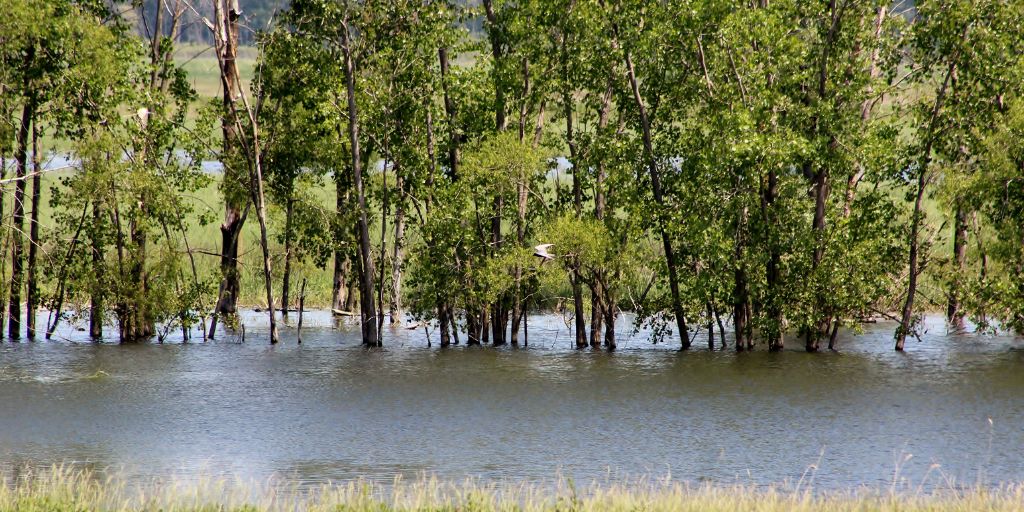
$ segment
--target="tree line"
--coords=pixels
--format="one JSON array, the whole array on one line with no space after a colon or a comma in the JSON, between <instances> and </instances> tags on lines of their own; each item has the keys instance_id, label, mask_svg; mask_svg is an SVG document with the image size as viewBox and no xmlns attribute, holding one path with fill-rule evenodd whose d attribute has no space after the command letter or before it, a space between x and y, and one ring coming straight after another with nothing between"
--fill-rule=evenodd
<instances>
[{"instance_id":1,"label":"tree line","mask_svg":"<svg viewBox=\"0 0 1024 512\"><path fill-rule=\"evenodd\" d=\"M660 338L675 334L683 350L705 329L711 349L731 336L735 350L782 350L786 336L810 351L836 347L837 333L879 315L896 321L895 350L919 333L923 312L942 309L952 329L1024 330L1024 81L1024 4L1006 0L923 0L911 5L874 0L482 0L478 5L448 0L291 0L264 27L246 34L245 0L162 0L125 4L94 0L0 0L0 143L6 316L9 337L36 336L35 311L50 309L47 338L67 314L88 316L91 336L102 337L105 319L114 319L123 342L197 331L205 338L237 325L243 226L258 223L262 299L277 343L276 308L287 312L296 302L292 268L298 261L333 270L332 310L358 317L366 346L381 346L384 323L401 324L406 317L438 326L441 344L527 344L527 311L555 308L574 319L576 347L615 349L615 319L630 310ZM173 51L189 24L199 24L214 44L223 97L198 98ZM41 137L67 142L76 167L48 189L53 229L41 234ZM189 238L195 225L215 221L188 198L215 182L223 204L220 247L206 251ZM253 77L242 77L236 58L241 41L252 41L259 53ZM204 159L223 163L219 177L202 171ZM539 244L550 244L551 262L533 255ZM203 258L218 258L216 272L203 272ZM473 19L483 20L483 34L466 29Z\"/></svg>"}]
</instances>

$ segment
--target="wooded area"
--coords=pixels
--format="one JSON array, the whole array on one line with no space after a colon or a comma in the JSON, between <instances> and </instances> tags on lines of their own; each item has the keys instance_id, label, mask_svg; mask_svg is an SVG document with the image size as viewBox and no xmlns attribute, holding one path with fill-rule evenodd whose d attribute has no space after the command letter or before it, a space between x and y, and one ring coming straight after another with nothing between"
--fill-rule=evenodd
<instances>
[{"instance_id":1,"label":"wooded area","mask_svg":"<svg viewBox=\"0 0 1024 512\"><path fill-rule=\"evenodd\" d=\"M92 0L0 0L0 117L2 284L9 338L48 336L71 313L87 317L92 337L104 336L104 319L115 319L122 342L201 332L204 339L236 326L242 275L240 245L259 244L260 306L269 312L271 344L278 341L275 310L294 308L305 294L291 270L300 263L334 270L331 309L360 317L364 345L381 346L385 323L430 322L439 328L440 344L527 344L527 312L563 309L574 321L577 347L615 350L615 320L623 310L689 349L695 332L706 331L710 345L781 351L788 340L811 352L836 347L837 332L878 316L896 320L895 350L917 334L924 311L944 311L952 329L1024 330L1024 3L1011 0L922 0L913 5L874 0L547 0L460 2L440 0L291 0L256 27L246 19L246 0L159 0L129 4ZM174 52L183 32L199 26L214 43L223 97L197 96ZM74 170L45 181L43 140L60 141L69 148ZM222 216L215 220L191 199L211 182L219 186ZM195 246L194 226L220 221L221 243L214 251ZM253 77L242 77L237 61L240 42L253 42L258 53ZM34 325L41 307L55 312L46 326ZM243 225L257 223L258 240L244 240ZM550 244L551 262L533 255L539 244ZM40 211L52 215L54 229L40 230ZM220 161L222 173L205 172L202 162ZM480 19L482 35L466 29Z\"/></svg>"}]
</instances>

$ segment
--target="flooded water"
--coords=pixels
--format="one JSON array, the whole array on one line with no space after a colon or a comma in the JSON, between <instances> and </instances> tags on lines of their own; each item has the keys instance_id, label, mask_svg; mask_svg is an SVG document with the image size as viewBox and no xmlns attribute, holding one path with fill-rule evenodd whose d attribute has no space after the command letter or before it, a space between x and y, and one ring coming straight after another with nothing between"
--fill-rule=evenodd
<instances>
[{"instance_id":1,"label":"flooded water","mask_svg":"<svg viewBox=\"0 0 1024 512\"><path fill-rule=\"evenodd\" d=\"M529 348L428 348L424 330L389 331L383 349L363 350L356 326L333 327L327 314L308 314L301 346L286 326L281 345L269 347L257 315L250 315L244 344L234 334L212 343L89 344L75 328L65 328L56 342L0 343L0 471L8 475L60 463L92 467L140 480L169 476L224 475L246 479L279 478L305 485L357 478L391 481L396 475L545 481L561 475L583 482L666 475L685 480L751 484L813 481L814 488L888 487L895 478L903 487L1024 481L1024 340L1010 336L947 335L940 319L932 319L923 342L910 342L905 355L892 352L892 324L868 324L863 334L841 336L841 353L804 354L795 346L783 354L709 352L702 337L688 354L675 352L676 344L652 344L644 333L632 334L623 322L619 352L572 351L572 334L560 317L531 317Z\"/></svg>"}]
</instances>

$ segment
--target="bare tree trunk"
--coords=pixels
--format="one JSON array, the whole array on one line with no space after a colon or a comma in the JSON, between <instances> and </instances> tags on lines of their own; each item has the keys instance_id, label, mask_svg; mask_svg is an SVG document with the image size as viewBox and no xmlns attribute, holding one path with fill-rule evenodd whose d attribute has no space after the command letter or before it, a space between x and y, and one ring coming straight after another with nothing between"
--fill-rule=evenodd
<instances>
[{"instance_id":1,"label":"bare tree trunk","mask_svg":"<svg viewBox=\"0 0 1024 512\"><path fill-rule=\"evenodd\" d=\"M238 44L240 11L237 0L213 0L218 4L225 2L227 6L220 10L223 18L215 20L224 31L223 44L219 45L221 81L224 113L221 126L223 138L222 159L224 172L222 177L225 205L225 216L221 228L222 241L221 264L222 280L218 303L215 309L216 315L232 317L236 314L240 285L240 274L238 268L238 254L244 220L243 210L248 196L245 190L246 181L239 162L240 138L232 113L236 111L236 92L238 88L236 81L238 74L236 61Z\"/></svg>"},{"instance_id":2,"label":"bare tree trunk","mask_svg":"<svg viewBox=\"0 0 1024 512\"><path fill-rule=\"evenodd\" d=\"M358 229L360 260L360 302L363 345L369 346L381 346L377 325L377 313L373 299L374 262L372 257L367 217L367 211L360 156L358 116L355 94L355 64L352 56L349 29L347 24L342 30L348 112L348 128L352 158L352 167L359 211Z\"/></svg>"},{"instance_id":3,"label":"bare tree trunk","mask_svg":"<svg viewBox=\"0 0 1024 512\"><path fill-rule=\"evenodd\" d=\"M222 13L220 2L214 2L214 11L218 24L214 29L217 42L218 63L221 68L222 75L228 74L224 70L232 70L233 81L236 90L226 90L226 99L232 99L236 92L244 107L249 130L247 142L241 135L243 125L235 101L226 102L234 125L235 134L239 136L238 143L247 167L249 200L255 205L259 224L264 284L271 344L275 344L280 340L276 322L276 306L273 296L272 263L270 256L266 206L259 134L258 113L248 101L244 92L239 86L240 78L236 67L227 63L225 57L229 55L234 57L237 44L237 26L241 11L237 0L224 0L226 4Z\"/></svg>"},{"instance_id":4,"label":"bare tree trunk","mask_svg":"<svg viewBox=\"0 0 1024 512\"><path fill-rule=\"evenodd\" d=\"M12 272L10 281L8 336L12 339L18 339L21 335L21 290L23 283L23 259L24 202L28 165L27 156L30 132L35 116L35 97L28 97L24 103L21 123L18 133L17 146L15 156L17 168L17 177L12 216Z\"/></svg>"},{"instance_id":5,"label":"bare tree trunk","mask_svg":"<svg viewBox=\"0 0 1024 512\"><path fill-rule=\"evenodd\" d=\"M947 307L947 320L954 330L964 330L964 314L961 308L961 292L964 275L966 269L967 237L967 213L958 200L956 207L954 229L954 240L953 249L954 271L953 280L950 285L949 296Z\"/></svg>"},{"instance_id":6,"label":"bare tree trunk","mask_svg":"<svg viewBox=\"0 0 1024 512\"><path fill-rule=\"evenodd\" d=\"M33 162L33 170L31 203L30 238L28 253L26 331L28 339L35 339L36 327L36 315L39 300L38 295L37 270L36 259L40 241L39 236L39 216L41 185L41 159L39 143L39 131L38 124L34 123L32 128Z\"/></svg>"}]
</instances>

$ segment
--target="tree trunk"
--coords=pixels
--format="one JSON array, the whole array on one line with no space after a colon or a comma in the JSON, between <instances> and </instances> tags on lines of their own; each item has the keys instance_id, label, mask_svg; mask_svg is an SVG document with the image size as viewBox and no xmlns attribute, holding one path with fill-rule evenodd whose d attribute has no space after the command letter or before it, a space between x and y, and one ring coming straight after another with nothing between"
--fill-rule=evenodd
<instances>
[{"instance_id":1,"label":"tree trunk","mask_svg":"<svg viewBox=\"0 0 1024 512\"><path fill-rule=\"evenodd\" d=\"M947 307L947 320L952 328L959 331L964 329L964 314L961 308L961 295L962 283L966 269L967 237L967 213L959 200L956 206L954 230L953 258L954 262L953 280L950 284L949 297Z\"/></svg>"},{"instance_id":2,"label":"tree trunk","mask_svg":"<svg viewBox=\"0 0 1024 512\"><path fill-rule=\"evenodd\" d=\"M39 143L39 133L38 124L34 123L32 128L33 162L33 170L31 204L32 208L30 222L30 239L28 251L26 328L28 339L35 339L36 327L36 315L39 300L38 296L37 269L36 261L39 244L39 217L41 186L41 159Z\"/></svg>"},{"instance_id":3,"label":"tree trunk","mask_svg":"<svg viewBox=\"0 0 1024 512\"><path fill-rule=\"evenodd\" d=\"M507 128L505 97L505 93L504 88L500 82L498 68L501 62L503 55L501 47L503 38L503 28L498 26L497 19L492 0L483 0L483 4L485 9L485 16L487 23L487 31L492 53L493 63L493 68L492 72L495 95L495 126L497 131L503 131Z\"/></svg>"},{"instance_id":4,"label":"tree trunk","mask_svg":"<svg viewBox=\"0 0 1024 512\"><path fill-rule=\"evenodd\" d=\"M907 292L905 301L902 311L900 325L897 329L895 351L903 351L905 346L905 338L911 329L913 316L913 306L916 292L919 269L919 263L918 259L919 245L918 237L923 198L927 181L927 169L923 168L918 171L918 178L917 189L911 223L911 232L909 238L909 271Z\"/></svg>"},{"instance_id":5,"label":"tree trunk","mask_svg":"<svg viewBox=\"0 0 1024 512\"><path fill-rule=\"evenodd\" d=\"M238 72L236 62L239 34L239 24L240 12L237 8L237 0L214 0L218 3L224 1L233 5L222 10L223 19L216 22L222 23L225 31L221 58L221 80L224 114L222 120L223 145L222 150L223 176L223 186L225 205L225 217L221 227L222 243L221 262L222 282L215 314L226 317L232 317L236 314L238 297L240 290L240 274L238 268L238 254L244 220L242 212L248 197L245 190L246 180L239 162L240 138L232 113L236 111L236 97Z\"/></svg>"},{"instance_id":6,"label":"tree trunk","mask_svg":"<svg viewBox=\"0 0 1024 512\"><path fill-rule=\"evenodd\" d=\"M351 270L351 262L346 253L340 250L336 250L334 254L334 267L332 285L332 303L331 308L335 310L349 311L348 296L348 277Z\"/></svg>"},{"instance_id":7,"label":"tree trunk","mask_svg":"<svg viewBox=\"0 0 1024 512\"><path fill-rule=\"evenodd\" d=\"M736 220L734 240L734 266L733 313L735 337L735 351L740 352L746 350L751 343L747 335L749 328L747 310L749 302L749 296L746 270L744 261L746 240L744 235L748 217L748 209L745 205L739 210Z\"/></svg>"},{"instance_id":8,"label":"tree trunk","mask_svg":"<svg viewBox=\"0 0 1024 512\"><path fill-rule=\"evenodd\" d=\"M454 103L449 94L449 90L447 80L449 66L447 48L442 47L438 49L440 66L441 82L444 99L444 104L447 120L450 138L448 148L448 175L452 182L457 181L458 171L458 152L460 139L455 121L455 108Z\"/></svg>"},{"instance_id":9,"label":"tree trunk","mask_svg":"<svg viewBox=\"0 0 1024 512\"><path fill-rule=\"evenodd\" d=\"M602 329L604 317L603 310L603 276L598 275L592 287L592 306L590 344L592 348L598 348L601 344ZM594 194L594 218L599 221L604 221L607 202L607 194L605 189L606 171L604 158L598 158L596 165L596 176ZM613 77L609 77L607 88L603 96L598 115L598 136L603 136L608 124L610 105L613 89Z\"/></svg>"},{"instance_id":10,"label":"tree trunk","mask_svg":"<svg viewBox=\"0 0 1024 512\"><path fill-rule=\"evenodd\" d=\"M402 270L404 259L404 248L405 226L406 221L405 212L406 194L402 177L398 176L396 186L400 196L396 205L394 220L394 236L392 258L392 278L390 298L390 324L395 325L401 324L402 311L401 294Z\"/></svg>"},{"instance_id":11,"label":"tree trunk","mask_svg":"<svg viewBox=\"0 0 1024 512\"><path fill-rule=\"evenodd\" d=\"M12 339L18 339L21 335L21 290L23 283L24 203L28 163L27 158L30 130L35 118L35 97L28 97L24 103L21 123L18 133L17 146L15 155L18 180L16 184L12 216L12 271L10 283L8 336Z\"/></svg>"},{"instance_id":12,"label":"tree trunk","mask_svg":"<svg viewBox=\"0 0 1024 512\"><path fill-rule=\"evenodd\" d=\"M506 301L506 297L500 297L491 307L492 318L490 320L490 324L492 331L492 340L493 345L497 346L505 344L505 330L507 315L507 310L505 306ZM491 236L492 256L497 255L501 250L503 243L503 236L501 230L501 214L504 203L503 198L499 195L494 198L493 205L493 212L491 218Z\"/></svg>"},{"instance_id":13,"label":"tree trunk","mask_svg":"<svg viewBox=\"0 0 1024 512\"><path fill-rule=\"evenodd\" d=\"M512 320L512 326L510 334L510 341L513 346L518 346L521 323L525 310L522 279L522 268L519 264L515 267L515 296L513 301ZM525 236L528 193L527 182L528 176L520 176L517 186L517 215L516 236L519 247L525 247Z\"/></svg>"},{"instance_id":14,"label":"tree trunk","mask_svg":"<svg viewBox=\"0 0 1024 512\"><path fill-rule=\"evenodd\" d=\"M438 303L437 308L437 313L440 337L440 347L445 348L451 344L451 338L449 328L450 322L447 305L442 303Z\"/></svg>"},{"instance_id":15,"label":"tree trunk","mask_svg":"<svg viewBox=\"0 0 1024 512\"><path fill-rule=\"evenodd\" d=\"M481 327L478 321L479 316L478 311L474 311L467 308L466 315L467 345L481 345Z\"/></svg>"},{"instance_id":16,"label":"tree trunk","mask_svg":"<svg viewBox=\"0 0 1024 512\"><path fill-rule=\"evenodd\" d=\"M294 200L289 192L289 196L286 200L286 208L284 242L285 243L284 266L282 280L282 298L281 305L282 315L287 319L290 300L291 257L292 255L292 228L294 208Z\"/></svg>"},{"instance_id":17,"label":"tree trunk","mask_svg":"<svg viewBox=\"0 0 1024 512\"><path fill-rule=\"evenodd\" d=\"M382 196L381 219L379 247L380 245L379 259L380 265L376 292L377 300L376 308L378 312L377 323L378 335L382 337L382 332L384 320L384 286L385 282L387 218L390 211L390 190L387 183L387 176L388 162L385 158L383 164L381 176L382 178ZM398 165L394 163L392 167L397 176L398 170ZM387 154L386 147L384 153Z\"/></svg>"},{"instance_id":18,"label":"tree trunk","mask_svg":"<svg viewBox=\"0 0 1024 512\"><path fill-rule=\"evenodd\" d=\"M130 295L120 307L120 339L121 343L138 341L151 337L155 332L155 326L146 301L148 284L145 265L147 252L148 238L144 225L138 219L132 219L129 230L132 245L134 249L129 265L129 276L131 287ZM137 215L144 216L145 203L143 199L141 210Z\"/></svg>"},{"instance_id":19,"label":"tree trunk","mask_svg":"<svg viewBox=\"0 0 1024 512\"><path fill-rule=\"evenodd\" d=\"M348 129L352 159L352 167L359 211L358 229L360 260L360 303L363 344L367 346L382 346L377 329L377 312L373 301L374 279L374 263L372 258L367 217L367 211L360 156L358 116L355 94L355 66L352 55L349 29L346 25L342 30L348 113Z\"/></svg>"},{"instance_id":20,"label":"tree trunk","mask_svg":"<svg viewBox=\"0 0 1024 512\"><path fill-rule=\"evenodd\" d=\"M574 138L573 123L573 112L572 95L568 85L565 84L562 91L563 112L566 120L566 139L569 149L571 166L574 210L577 218L582 218L582 186L580 178L580 163L578 159L577 145ZM572 266L571 280L574 308L574 324L575 344L578 349L586 347L588 343L585 321L581 275L579 271L579 262ZM568 56L565 50L565 37L564 34L562 43L563 49L563 79L568 77Z\"/></svg>"},{"instance_id":21,"label":"tree trunk","mask_svg":"<svg viewBox=\"0 0 1024 512\"><path fill-rule=\"evenodd\" d=\"M334 254L334 266L332 284L332 309L338 310L351 311L349 283L352 263L349 250L335 249ZM350 190L346 177L350 174L346 168L343 172L336 171L335 181L336 216L341 216L343 211L348 207ZM335 237L341 237L340 233L335 233Z\"/></svg>"},{"instance_id":22,"label":"tree trunk","mask_svg":"<svg viewBox=\"0 0 1024 512\"><path fill-rule=\"evenodd\" d=\"M591 288L591 296L592 300L591 309L591 322L589 342L592 349L599 349L602 343L601 336L601 331L603 327L603 315L602 311L603 307L601 286L599 280L597 278Z\"/></svg>"},{"instance_id":23,"label":"tree trunk","mask_svg":"<svg viewBox=\"0 0 1024 512\"><path fill-rule=\"evenodd\" d=\"M776 235L772 230L774 216L773 207L778 194L778 177L775 169L769 169L767 179L767 184L763 191L763 208L768 231L768 246L769 258L766 264L766 312L769 322L766 328L762 330L767 342L769 352L781 351L784 347L782 327L783 321L779 293L781 286L780 266L781 262L781 257L776 246Z\"/></svg>"},{"instance_id":24,"label":"tree trunk","mask_svg":"<svg viewBox=\"0 0 1024 512\"><path fill-rule=\"evenodd\" d=\"M613 351L616 349L615 322L617 313L615 304L613 300L605 300L605 316L604 320L605 330L605 336L604 345L608 351Z\"/></svg>"},{"instance_id":25,"label":"tree trunk","mask_svg":"<svg viewBox=\"0 0 1024 512\"><path fill-rule=\"evenodd\" d=\"M828 171L826 166L822 166L814 175L812 184L815 200L815 207L812 224L812 230L815 236L814 247L812 255L812 271L819 267L824 255L825 247L826 209L830 188ZM808 329L805 341L805 351L810 352L815 352L819 350L820 339L825 333L825 324L828 318L825 312L826 292L819 283L815 283L815 313L816 317L815 324Z\"/></svg>"},{"instance_id":26,"label":"tree trunk","mask_svg":"<svg viewBox=\"0 0 1024 512\"><path fill-rule=\"evenodd\" d=\"M6 309L4 306L7 302L7 289L0 285L0 337L6 326ZM5 145L0 145L0 180L5 180L7 177L7 157ZM2 255L0 258L0 282L7 283L6 267L7 269L6 252L6 247L0 247ZM6 218L6 211L4 201L5 193L5 187L0 184L0 218ZM0 86L0 95L4 92Z\"/></svg>"},{"instance_id":27,"label":"tree trunk","mask_svg":"<svg viewBox=\"0 0 1024 512\"><path fill-rule=\"evenodd\" d=\"M707 301L706 306L707 321L708 335L708 348L713 351L715 350L714 325L714 311L713 306L711 301Z\"/></svg>"},{"instance_id":28,"label":"tree trunk","mask_svg":"<svg viewBox=\"0 0 1024 512\"><path fill-rule=\"evenodd\" d=\"M574 316L574 329L576 348L581 349L587 346L588 342L587 338L585 320L585 311L583 302L582 285L577 263L572 267L571 285L572 285Z\"/></svg>"},{"instance_id":29,"label":"tree trunk","mask_svg":"<svg viewBox=\"0 0 1024 512\"><path fill-rule=\"evenodd\" d=\"M96 231L102 220L102 207L98 202L94 202L92 208L93 228L90 232L91 240L92 269L96 279L96 286L91 290L90 297L89 330L90 336L94 341L103 338L103 321L105 309L105 284L104 247L102 236Z\"/></svg>"},{"instance_id":30,"label":"tree trunk","mask_svg":"<svg viewBox=\"0 0 1024 512\"><path fill-rule=\"evenodd\" d=\"M895 335L895 351L904 351L906 336L912 331L914 302L917 289L917 279L919 272L919 232L923 215L922 206L925 189L929 181L928 169L932 159L932 150L938 117L951 80L956 70L956 65L960 52L956 51L950 59L944 79L935 98L923 147L920 155L921 161L917 178L917 188L911 224L911 231L909 237L909 255L907 292L901 315L900 322ZM966 43L970 23L964 25L961 39Z\"/></svg>"},{"instance_id":31,"label":"tree trunk","mask_svg":"<svg viewBox=\"0 0 1024 512\"><path fill-rule=\"evenodd\" d=\"M676 260L670 236L666 228L665 210L666 206L662 191L660 174L654 152L650 123L645 105L642 98L631 57L628 50L623 49L627 74L640 117L645 157L649 171L654 199L658 207L658 224L663 244L668 271L673 313L675 318L680 339L680 350L687 350L691 344L679 290L679 280L676 265ZM617 27L615 30L617 39Z\"/></svg>"}]
</instances>

